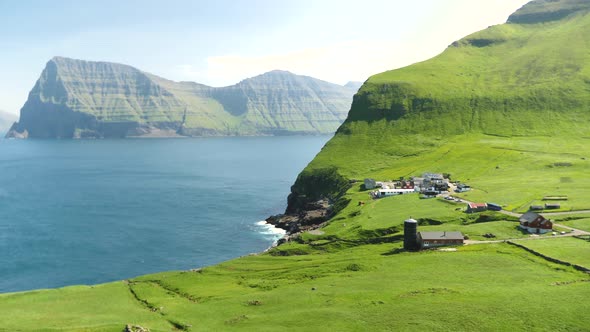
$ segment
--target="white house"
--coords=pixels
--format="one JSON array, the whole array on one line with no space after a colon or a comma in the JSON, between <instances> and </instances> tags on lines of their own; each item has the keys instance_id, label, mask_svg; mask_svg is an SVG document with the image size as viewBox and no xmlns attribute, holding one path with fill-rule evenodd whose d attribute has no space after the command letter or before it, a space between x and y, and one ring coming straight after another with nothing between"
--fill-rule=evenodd
<instances>
[{"instance_id":1,"label":"white house","mask_svg":"<svg viewBox=\"0 0 590 332\"><path fill-rule=\"evenodd\" d=\"M405 194L413 193L416 192L415 189L403 189L399 188L397 189L380 189L374 192L375 193L375 197L379 198L383 197L400 195Z\"/></svg>"}]
</instances>

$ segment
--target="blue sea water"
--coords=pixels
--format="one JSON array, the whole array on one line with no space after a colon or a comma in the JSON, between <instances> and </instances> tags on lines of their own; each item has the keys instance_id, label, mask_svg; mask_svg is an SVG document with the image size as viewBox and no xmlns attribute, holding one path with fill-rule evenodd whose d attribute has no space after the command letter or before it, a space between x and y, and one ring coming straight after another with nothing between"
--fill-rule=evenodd
<instances>
[{"instance_id":1,"label":"blue sea water","mask_svg":"<svg viewBox=\"0 0 590 332\"><path fill-rule=\"evenodd\" d=\"M191 269L215 263L268 248L282 234L259 222L270 215L283 212L290 187L297 175L330 138L326 136L254 137L175 139L74 140L0 140L0 293L42 288L50 288L76 284L93 284L128 278L158 271Z\"/></svg>"}]
</instances>

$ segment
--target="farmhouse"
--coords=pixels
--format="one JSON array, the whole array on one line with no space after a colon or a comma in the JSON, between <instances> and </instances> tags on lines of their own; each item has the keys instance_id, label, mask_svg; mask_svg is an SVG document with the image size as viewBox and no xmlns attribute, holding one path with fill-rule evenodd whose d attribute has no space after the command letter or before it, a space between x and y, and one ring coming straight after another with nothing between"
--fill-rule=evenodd
<instances>
[{"instance_id":1,"label":"farmhouse","mask_svg":"<svg viewBox=\"0 0 590 332\"><path fill-rule=\"evenodd\" d=\"M539 214L535 212L529 211L521 216L519 219L520 224L519 227L524 230L528 231L530 233L543 234L548 232L552 230L553 225L551 221L546 219Z\"/></svg>"},{"instance_id":2,"label":"farmhouse","mask_svg":"<svg viewBox=\"0 0 590 332\"><path fill-rule=\"evenodd\" d=\"M467 209L466 212L469 213L482 212L487 210L487 204L485 203L468 203Z\"/></svg>"},{"instance_id":3,"label":"farmhouse","mask_svg":"<svg viewBox=\"0 0 590 332\"><path fill-rule=\"evenodd\" d=\"M432 184L430 185L438 184L442 184L446 182L442 174L430 173L425 173L423 174L424 182L427 184Z\"/></svg>"},{"instance_id":4,"label":"farmhouse","mask_svg":"<svg viewBox=\"0 0 590 332\"><path fill-rule=\"evenodd\" d=\"M462 233L457 231L441 231L437 232L418 232L418 243L421 249L428 248L439 247L444 246L463 245L464 241L464 237Z\"/></svg>"},{"instance_id":5,"label":"farmhouse","mask_svg":"<svg viewBox=\"0 0 590 332\"><path fill-rule=\"evenodd\" d=\"M423 191L430 190L435 190L440 192L448 190L448 179L445 179L442 174L428 173L424 173L422 177L413 177L412 179L414 186L419 188Z\"/></svg>"}]
</instances>

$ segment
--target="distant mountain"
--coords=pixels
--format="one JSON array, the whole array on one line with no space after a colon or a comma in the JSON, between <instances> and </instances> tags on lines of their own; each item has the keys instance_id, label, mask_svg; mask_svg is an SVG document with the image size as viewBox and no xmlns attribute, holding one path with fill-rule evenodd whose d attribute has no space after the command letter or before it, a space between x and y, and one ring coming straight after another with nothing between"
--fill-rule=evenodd
<instances>
[{"instance_id":1,"label":"distant mountain","mask_svg":"<svg viewBox=\"0 0 590 332\"><path fill-rule=\"evenodd\" d=\"M18 120L18 116L15 114L7 112L0 110L0 134L6 133L13 124L15 122Z\"/></svg>"},{"instance_id":2,"label":"distant mountain","mask_svg":"<svg viewBox=\"0 0 590 332\"><path fill-rule=\"evenodd\" d=\"M356 90L360 89L360 88L363 84L363 82L355 81L350 81L344 85L345 87L350 88Z\"/></svg>"},{"instance_id":3,"label":"distant mountain","mask_svg":"<svg viewBox=\"0 0 590 332\"><path fill-rule=\"evenodd\" d=\"M192 82L174 82L139 70L130 66L114 63L85 61L59 57L55 57L48 62L21 110L19 122L12 127L8 135L12 137L61 138L86 138L148 136L200 136L320 134L333 132L345 119L356 89L282 71L274 71L244 80L233 86L215 88Z\"/></svg>"}]
</instances>

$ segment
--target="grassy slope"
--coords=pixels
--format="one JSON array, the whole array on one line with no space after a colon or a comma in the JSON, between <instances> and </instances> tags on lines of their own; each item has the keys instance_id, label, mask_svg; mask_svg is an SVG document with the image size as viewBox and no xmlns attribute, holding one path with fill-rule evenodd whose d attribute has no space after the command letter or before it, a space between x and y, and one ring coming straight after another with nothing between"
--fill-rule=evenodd
<instances>
[{"instance_id":1,"label":"grassy slope","mask_svg":"<svg viewBox=\"0 0 590 332\"><path fill-rule=\"evenodd\" d=\"M516 241L518 243L543 254L564 261L574 264L577 264L590 269L590 241L582 239L574 238L558 238L542 241Z\"/></svg>"},{"instance_id":2,"label":"grassy slope","mask_svg":"<svg viewBox=\"0 0 590 332\"><path fill-rule=\"evenodd\" d=\"M130 292L123 289L128 286L120 282L92 288L70 288L0 296L0 318L5 329L35 330L40 327L55 328L68 326L64 330L85 328L89 331L120 331L127 322L149 327L154 331L171 330L170 322L193 331L228 330L363 330L370 326L372 330L503 330L584 330L589 325L587 300L590 289L582 273L547 262L524 251L504 244L465 247L456 253L431 252L391 254L391 244L356 247L328 255L319 254L289 257L252 256L232 261L197 272L171 272L137 278L131 286L137 295L156 309L155 313L143 308L140 302L132 303ZM551 308L551 316L560 319L538 319L538 306Z\"/></svg>"},{"instance_id":3,"label":"grassy slope","mask_svg":"<svg viewBox=\"0 0 590 332\"><path fill-rule=\"evenodd\" d=\"M584 230L590 232L590 216L586 214L582 215L574 216L563 216L559 218L553 218L555 221L564 225L578 229Z\"/></svg>"},{"instance_id":4,"label":"grassy slope","mask_svg":"<svg viewBox=\"0 0 590 332\"><path fill-rule=\"evenodd\" d=\"M492 27L456 42L440 55L430 60L404 68L372 76L356 95L348 118L334 137L310 164L308 170L336 165L344 176L353 178L372 177L383 179L415 175L428 171L451 173L455 179L468 182L479 190L465 195L474 200L490 200L520 211L545 195L562 193L574 198L563 206L567 210L588 208L588 187L590 183L583 174L588 173L588 129L590 125L590 68L589 35L585 32L590 29L590 15L584 11L561 20L534 24L506 24ZM554 163L570 162L572 167L555 167Z\"/></svg>"},{"instance_id":5,"label":"grassy slope","mask_svg":"<svg viewBox=\"0 0 590 332\"><path fill-rule=\"evenodd\" d=\"M244 257L195 272L168 272L136 278L128 284L121 282L91 288L83 287L0 295L0 320L5 330L37 330L41 327L96 331L105 330L120 331L126 323L136 323L156 331L178 328L194 331L217 330L405 330L474 331L521 330L582 331L590 327L589 276L570 267L554 264L507 244L476 245L459 248L458 252L434 252L408 253L401 251L401 222L410 216L421 220L423 230L461 230L477 240L490 231L501 239L526 237L505 217L490 213L468 216L456 209L463 206L441 200L419 200L415 194L372 201L356 186L346 193L351 202L317 235L307 234L264 255ZM356 97L348 120L307 169L335 166L346 176L360 178L368 176L384 179L419 174L424 171L447 172L476 188L462 195L469 199L493 201L519 211L546 195L568 195L569 200L562 203L565 209L589 209L588 179L590 150L586 136L588 95L585 81L588 37L577 29L588 29L590 18L578 15L563 22L502 26L467 38L434 60L372 77ZM568 241L550 238L526 242L544 246L564 260L579 259L578 248L554 251L550 244ZM575 44L584 50L560 51L562 47ZM488 40L503 40L485 47L474 47ZM580 70L567 71L576 64ZM554 163L571 163L560 167ZM490 221L481 222L485 214Z\"/></svg>"}]
</instances>

